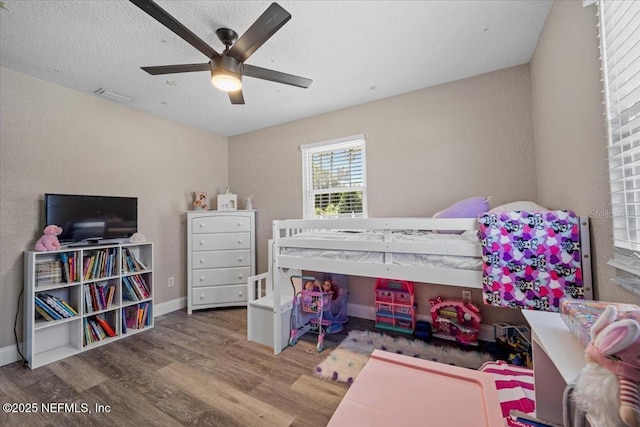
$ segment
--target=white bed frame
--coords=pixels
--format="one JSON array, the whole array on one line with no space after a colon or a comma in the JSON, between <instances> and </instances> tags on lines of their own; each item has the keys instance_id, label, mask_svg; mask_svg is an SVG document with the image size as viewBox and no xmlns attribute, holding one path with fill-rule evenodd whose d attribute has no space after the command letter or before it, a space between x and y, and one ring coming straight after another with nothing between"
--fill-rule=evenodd
<instances>
[{"instance_id":1,"label":"white bed frame","mask_svg":"<svg viewBox=\"0 0 640 427\"><path fill-rule=\"evenodd\" d=\"M290 329L289 321L294 292L289 280L291 275L300 275L304 270L370 277L378 277L417 282L482 289L482 272L478 270L467 270L452 268L438 268L407 266L393 264L393 253L454 255L476 257L482 257L481 243L471 244L467 241L450 240L446 243L422 241L391 241L392 231L437 230L478 230L477 219L389 218L363 219L359 218L342 219L288 220L277 220L273 222L273 239L269 240L269 272L250 277L248 281L248 340L272 346L276 355L287 346ZM344 250L378 252L383 255L384 263L372 263L306 258L281 254L281 248L310 248L326 250ZM298 233L309 231L336 230L358 231L375 230L383 232L383 241L367 241L331 240L293 237ZM582 258L590 261L588 217L580 217ZM590 262L584 262L583 267L584 289L591 293L591 273Z\"/></svg>"}]
</instances>

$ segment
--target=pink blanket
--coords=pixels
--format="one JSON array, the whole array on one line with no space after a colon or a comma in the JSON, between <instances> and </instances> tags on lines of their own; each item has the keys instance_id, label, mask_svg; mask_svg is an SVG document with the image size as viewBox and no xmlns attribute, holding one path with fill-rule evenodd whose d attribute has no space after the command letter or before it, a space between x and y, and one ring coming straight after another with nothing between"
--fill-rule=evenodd
<instances>
[{"instance_id":1,"label":"pink blanket","mask_svg":"<svg viewBox=\"0 0 640 427\"><path fill-rule=\"evenodd\" d=\"M502 411L503 417L508 418L511 410L518 410L527 414L533 414L535 410L533 370L518 366L510 365L503 361L487 362L480 368L480 371L493 374Z\"/></svg>"}]
</instances>

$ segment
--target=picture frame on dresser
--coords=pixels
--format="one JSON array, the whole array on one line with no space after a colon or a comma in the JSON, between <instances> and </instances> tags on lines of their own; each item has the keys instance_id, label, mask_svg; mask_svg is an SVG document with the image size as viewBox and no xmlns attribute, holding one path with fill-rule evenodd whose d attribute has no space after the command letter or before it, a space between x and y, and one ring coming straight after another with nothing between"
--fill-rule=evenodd
<instances>
[{"instance_id":1,"label":"picture frame on dresser","mask_svg":"<svg viewBox=\"0 0 640 427\"><path fill-rule=\"evenodd\" d=\"M187 313L191 315L194 310L223 307L246 306L247 302L246 288L247 278L255 274L255 211L191 211L187 212Z\"/></svg>"}]
</instances>

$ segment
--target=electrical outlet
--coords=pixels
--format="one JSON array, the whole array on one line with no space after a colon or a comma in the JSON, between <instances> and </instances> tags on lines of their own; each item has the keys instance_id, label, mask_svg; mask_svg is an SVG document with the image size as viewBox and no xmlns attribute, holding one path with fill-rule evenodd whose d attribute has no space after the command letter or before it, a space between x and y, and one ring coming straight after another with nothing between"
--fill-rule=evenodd
<instances>
[{"instance_id":1,"label":"electrical outlet","mask_svg":"<svg viewBox=\"0 0 640 427\"><path fill-rule=\"evenodd\" d=\"M172 287L176 285L175 284L174 277L169 277L168 280L168 287Z\"/></svg>"},{"instance_id":2,"label":"electrical outlet","mask_svg":"<svg viewBox=\"0 0 640 427\"><path fill-rule=\"evenodd\" d=\"M471 291L463 290L462 293L462 298L464 302L471 302Z\"/></svg>"}]
</instances>

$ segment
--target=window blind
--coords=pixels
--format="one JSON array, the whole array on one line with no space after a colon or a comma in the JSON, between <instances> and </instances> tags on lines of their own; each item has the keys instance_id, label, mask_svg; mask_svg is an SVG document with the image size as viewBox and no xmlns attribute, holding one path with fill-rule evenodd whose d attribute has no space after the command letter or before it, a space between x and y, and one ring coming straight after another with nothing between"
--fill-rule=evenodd
<instances>
[{"instance_id":1,"label":"window blind","mask_svg":"<svg viewBox=\"0 0 640 427\"><path fill-rule=\"evenodd\" d=\"M640 31L640 1L600 0L598 4L602 65L608 136L608 160L612 209L610 214L613 224L613 237L616 254L614 260L609 261L611 265L634 274L640 273L640 198Z\"/></svg>"},{"instance_id":2,"label":"window blind","mask_svg":"<svg viewBox=\"0 0 640 427\"><path fill-rule=\"evenodd\" d=\"M324 143L307 145L301 147L303 154L303 168L304 218L341 217L366 217L366 144L363 135Z\"/></svg>"}]
</instances>

